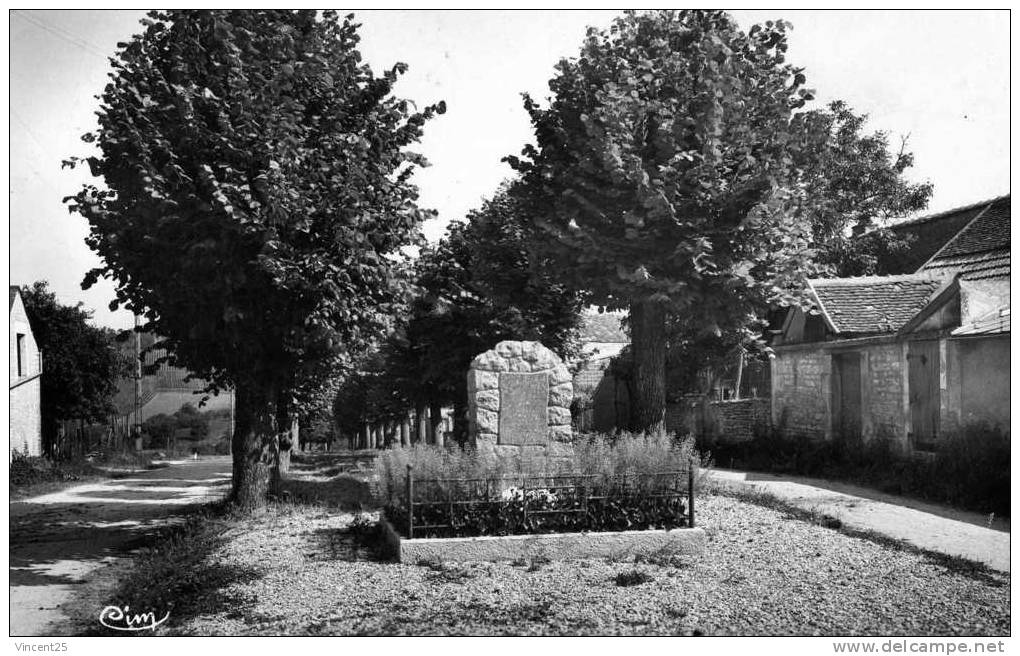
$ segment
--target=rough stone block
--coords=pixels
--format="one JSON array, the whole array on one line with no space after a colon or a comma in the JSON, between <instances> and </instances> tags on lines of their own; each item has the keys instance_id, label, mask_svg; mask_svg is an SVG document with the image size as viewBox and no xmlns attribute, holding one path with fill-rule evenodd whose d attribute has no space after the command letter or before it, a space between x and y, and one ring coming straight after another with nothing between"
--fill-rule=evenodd
<instances>
[{"instance_id":1,"label":"rough stone block","mask_svg":"<svg viewBox=\"0 0 1020 656\"><path fill-rule=\"evenodd\" d=\"M570 425L561 425L559 426L552 426L549 430L550 445L556 442L570 442L573 438L573 432Z\"/></svg>"},{"instance_id":2,"label":"rough stone block","mask_svg":"<svg viewBox=\"0 0 1020 656\"><path fill-rule=\"evenodd\" d=\"M561 363L557 366L553 368L550 374L550 385L558 385L566 383L572 383L572 377L566 366Z\"/></svg>"},{"instance_id":3,"label":"rough stone block","mask_svg":"<svg viewBox=\"0 0 1020 656\"><path fill-rule=\"evenodd\" d=\"M571 423L571 414L569 408L554 406L550 406L548 409L548 422L550 426L560 426L565 425L569 426Z\"/></svg>"},{"instance_id":4,"label":"rough stone block","mask_svg":"<svg viewBox=\"0 0 1020 656\"><path fill-rule=\"evenodd\" d=\"M494 412L498 412L500 408L500 399L499 392L495 390L477 391L474 395L475 403L479 409L486 410Z\"/></svg>"},{"instance_id":5,"label":"rough stone block","mask_svg":"<svg viewBox=\"0 0 1020 656\"><path fill-rule=\"evenodd\" d=\"M569 407L573 399L573 388L572 384L566 383L561 383L550 388L549 401L549 406Z\"/></svg>"},{"instance_id":6,"label":"rough stone block","mask_svg":"<svg viewBox=\"0 0 1020 656\"><path fill-rule=\"evenodd\" d=\"M483 433L489 433L498 434L499 426L499 413L479 408L475 411L475 419L477 430Z\"/></svg>"}]
</instances>

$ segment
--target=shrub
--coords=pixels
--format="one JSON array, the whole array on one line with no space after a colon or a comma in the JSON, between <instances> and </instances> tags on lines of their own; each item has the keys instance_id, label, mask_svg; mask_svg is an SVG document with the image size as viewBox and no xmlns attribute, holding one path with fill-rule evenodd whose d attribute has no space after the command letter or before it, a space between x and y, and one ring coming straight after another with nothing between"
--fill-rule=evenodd
<instances>
[{"instance_id":1,"label":"shrub","mask_svg":"<svg viewBox=\"0 0 1020 656\"><path fill-rule=\"evenodd\" d=\"M641 434L623 433L617 436L597 434L581 434L574 442L571 456L555 456L546 451L539 453L522 450L509 454L497 455L490 451L442 449L420 444L389 449L378 456L376 469L379 473L379 492L386 501L403 498L408 464L412 465L414 479L468 478L473 479L510 479L525 476L580 474L594 476L600 485L624 476L641 482L647 474L670 471L685 471L692 456L704 468L708 461L697 455L692 437L650 436ZM695 482L696 488L704 481L706 474L702 471Z\"/></svg>"},{"instance_id":2,"label":"shrub","mask_svg":"<svg viewBox=\"0 0 1020 656\"><path fill-rule=\"evenodd\" d=\"M751 441L730 445L717 445L709 456L716 462L739 468L833 478L876 487L888 493L901 494L953 505L979 512L1009 516L1010 446L1009 435L997 428L984 423L972 423L956 429L943 431L934 453L905 454L898 450L891 436L883 434L868 440L838 437L830 441L800 437L787 437L777 430L760 431Z\"/></svg>"},{"instance_id":3,"label":"shrub","mask_svg":"<svg viewBox=\"0 0 1020 656\"><path fill-rule=\"evenodd\" d=\"M625 434L619 436L581 435L568 456L516 451L499 455L491 451L445 450L421 446L391 449L378 457L379 491L386 501L388 518L403 532L407 523L406 492L407 465L411 464L416 485L415 502L443 502L415 507L415 525L441 525L445 528L424 531L430 535L501 535L578 530L632 530L676 527L686 522L686 473L691 459L697 457L690 438ZM704 477L704 472L695 483L696 487Z\"/></svg>"}]
</instances>

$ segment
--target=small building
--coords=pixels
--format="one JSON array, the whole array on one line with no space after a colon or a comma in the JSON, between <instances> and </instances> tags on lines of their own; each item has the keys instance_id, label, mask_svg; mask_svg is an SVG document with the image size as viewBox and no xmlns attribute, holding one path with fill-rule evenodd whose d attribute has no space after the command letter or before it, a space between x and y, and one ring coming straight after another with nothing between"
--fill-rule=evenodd
<instances>
[{"instance_id":1,"label":"small building","mask_svg":"<svg viewBox=\"0 0 1020 656\"><path fill-rule=\"evenodd\" d=\"M9 460L17 452L33 456L42 455L41 388L42 359L30 324L19 288L13 285L9 288L10 346L10 407L10 437Z\"/></svg>"},{"instance_id":2,"label":"small building","mask_svg":"<svg viewBox=\"0 0 1020 656\"><path fill-rule=\"evenodd\" d=\"M889 438L903 450L932 450L942 435L962 424L984 421L1009 431L1009 358L1010 302L1009 297L1010 197L1006 196L910 223L937 231L937 226L963 225L941 245L923 242L928 256L913 273L903 275L811 280L808 291L816 309L808 313L796 308L789 309L773 343L772 382L772 422L787 435L823 438Z\"/></svg>"}]
</instances>

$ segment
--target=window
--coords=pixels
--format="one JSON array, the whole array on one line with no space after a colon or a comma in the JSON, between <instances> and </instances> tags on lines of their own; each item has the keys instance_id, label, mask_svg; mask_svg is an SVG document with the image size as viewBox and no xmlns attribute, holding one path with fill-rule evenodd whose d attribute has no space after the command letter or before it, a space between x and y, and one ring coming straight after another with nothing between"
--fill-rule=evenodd
<instances>
[{"instance_id":1,"label":"window","mask_svg":"<svg viewBox=\"0 0 1020 656\"><path fill-rule=\"evenodd\" d=\"M17 376L21 377L25 375L25 334L18 333L16 336L16 344L17 352L16 356L17 360Z\"/></svg>"}]
</instances>

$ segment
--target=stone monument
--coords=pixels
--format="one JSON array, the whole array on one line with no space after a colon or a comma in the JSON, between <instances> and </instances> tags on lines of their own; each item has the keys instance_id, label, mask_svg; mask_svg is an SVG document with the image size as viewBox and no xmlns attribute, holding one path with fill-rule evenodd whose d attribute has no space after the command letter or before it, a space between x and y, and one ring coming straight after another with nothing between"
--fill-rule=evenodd
<instances>
[{"instance_id":1,"label":"stone monument","mask_svg":"<svg viewBox=\"0 0 1020 656\"><path fill-rule=\"evenodd\" d=\"M539 343L527 341L502 341L494 348L479 355L472 361L467 380L469 425L472 442L479 448L493 447L499 450L524 447L548 447L570 441L572 436L570 406L573 396L572 377L560 357Z\"/></svg>"}]
</instances>

